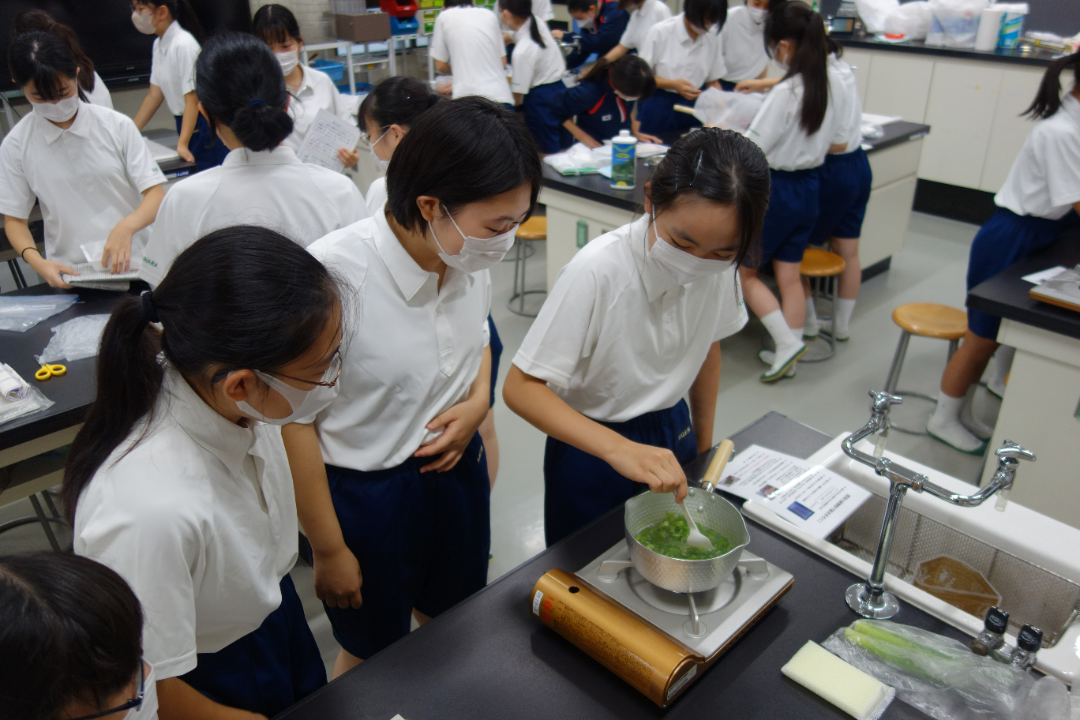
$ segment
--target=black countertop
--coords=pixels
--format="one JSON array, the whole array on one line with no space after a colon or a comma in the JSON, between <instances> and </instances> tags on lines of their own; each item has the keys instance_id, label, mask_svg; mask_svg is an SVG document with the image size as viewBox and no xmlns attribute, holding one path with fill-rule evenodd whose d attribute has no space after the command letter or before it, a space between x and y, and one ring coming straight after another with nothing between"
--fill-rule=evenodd
<instances>
[{"instance_id":1,"label":"black countertop","mask_svg":"<svg viewBox=\"0 0 1080 720\"><path fill-rule=\"evenodd\" d=\"M809 638L819 642L857 618L844 603L844 590L857 578L765 528L750 523L750 551L795 574L792 590L667 710L662 709L530 615L529 600L534 582L552 567L575 571L624 538L621 507L542 553L277 717L281 720L349 720L365 718L387 720L398 713L409 720L500 718L551 720L555 718L758 718L841 719L849 716L780 674L780 669ZM732 437L738 451L754 443L805 458L830 441L830 436L771 412ZM905 603L897 620L961 639L956 630ZM882 716L887 720L927 717L897 699ZM687 466L688 477L701 478L708 458L707 453Z\"/></svg>"},{"instance_id":2,"label":"black countertop","mask_svg":"<svg viewBox=\"0 0 1080 720\"><path fill-rule=\"evenodd\" d=\"M1071 310L1034 300L1029 294L1032 284L1020 279L1024 276L1056 266L1073 267L1080 263L1080 228L1074 228L1057 239L1054 243L1032 254L970 290L966 302L967 307L1074 338L1080 339L1080 313Z\"/></svg>"},{"instance_id":3,"label":"black countertop","mask_svg":"<svg viewBox=\"0 0 1080 720\"><path fill-rule=\"evenodd\" d=\"M1058 54L1041 50L1029 52L1024 52L1018 49L1009 50L1003 49L985 51L926 45L923 41L907 41L900 43L890 43L877 40L872 36L858 37L850 35L836 34L832 35L843 47L865 50L897 52L928 56L934 56L962 60L970 60L996 62L1041 67L1047 66Z\"/></svg>"},{"instance_id":4,"label":"black countertop","mask_svg":"<svg viewBox=\"0 0 1080 720\"><path fill-rule=\"evenodd\" d=\"M628 190L616 190L610 187L610 179L598 174L574 176L563 176L547 164L543 163L544 183L545 187L630 212L635 212L644 204L644 187L653 170L646 159L637 159L635 188ZM884 126L884 136L875 140L864 140L864 146L870 146L866 153L871 154L924 136L930 132L930 126L904 121L898 121ZM669 144L678 139L676 134L662 138Z\"/></svg>"}]
</instances>

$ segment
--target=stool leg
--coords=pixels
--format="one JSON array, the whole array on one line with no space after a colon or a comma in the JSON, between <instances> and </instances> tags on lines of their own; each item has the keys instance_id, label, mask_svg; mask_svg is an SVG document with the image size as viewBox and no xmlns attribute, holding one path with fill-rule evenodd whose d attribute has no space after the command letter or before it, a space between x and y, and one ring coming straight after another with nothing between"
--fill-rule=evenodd
<instances>
[{"instance_id":1,"label":"stool leg","mask_svg":"<svg viewBox=\"0 0 1080 720\"><path fill-rule=\"evenodd\" d=\"M47 491L40 494L44 500L50 512L54 518L60 519L61 515L58 511L51 497L50 492Z\"/></svg>"},{"instance_id":2,"label":"stool leg","mask_svg":"<svg viewBox=\"0 0 1080 720\"><path fill-rule=\"evenodd\" d=\"M948 346L947 361L951 360L952 356L957 352L960 342L959 339L949 340Z\"/></svg>"},{"instance_id":3,"label":"stool leg","mask_svg":"<svg viewBox=\"0 0 1080 720\"><path fill-rule=\"evenodd\" d=\"M524 289L519 287L519 280L520 266L522 259L522 250L523 242L519 239L515 239L514 256L514 269L513 292L515 296Z\"/></svg>"},{"instance_id":4,"label":"stool leg","mask_svg":"<svg viewBox=\"0 0 1080 720\"><path fill-rule=\"evenodd\" d=\"M838 296L838 276L833 276L827 281L832 285L831 300L831 307L830 311L832 324L832 332L829 337L829 343L832 352L835 352L837 340L836 339L836 309L838 304L837 300Z\"/></svg>"},{"instance_id":5,"label":"stool leg","mask_svg":"<svg viewBox=\"0 0 1080 720\"><path fill-rule=\"evenodd\" d=\"M524 299L526 295L526 271L527 257L523 257L521 263L521 294L519 300L519 311L524 315ZM524 247L524 242L522 244Z\"/></svg>"},{"instance_id":6,"label":"stool leg","mask_svg":"<svg viewBox=\"0 0 1080 720\"><path fill-rule=\"evenodd\" d=\"M56 538L50 525L50 520L44 512L40 503L35 495L31 495L29 498L33 506L36 515L54 551L61 552L62 550Z\"/></svg>"},{"instance_id":7,"label":"stool leg","mask_svg":"<svg viewBox=\"0 0 1080 720\"><path fill-rule=\"evenodd\" d=\"M896 349L886 382L885 391L891 394L895 394L899 378L911 335L906 331L902 331L901 336Z\"/></svg>"}]
</instances>

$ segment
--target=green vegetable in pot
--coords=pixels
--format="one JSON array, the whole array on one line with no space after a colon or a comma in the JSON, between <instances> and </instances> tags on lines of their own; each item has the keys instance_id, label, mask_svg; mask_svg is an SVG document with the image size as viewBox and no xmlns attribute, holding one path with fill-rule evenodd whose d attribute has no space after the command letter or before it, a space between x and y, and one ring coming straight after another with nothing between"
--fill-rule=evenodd
<instances>
[{"instance_id":1,"label":"green vegetable in pot","mask_svg":"<svg viewBox=\"0 0 1080 720\"><path fill-rule=\"evenodd\" d=\"M688 545L689 527L685 517L676 513L668 513L663 520L647 527L634 537L647 548L662 555L676 559L697 560L716 558L729 552L735 547L728 539L699 522L697 527L712 543L712 549L695 548Z\"/></svg>"}]
</instances>

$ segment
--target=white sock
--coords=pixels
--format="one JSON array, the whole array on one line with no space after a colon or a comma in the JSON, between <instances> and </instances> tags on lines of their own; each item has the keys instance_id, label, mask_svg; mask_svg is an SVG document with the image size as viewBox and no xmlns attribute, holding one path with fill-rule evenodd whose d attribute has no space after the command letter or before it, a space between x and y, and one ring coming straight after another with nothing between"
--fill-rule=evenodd
<instances>
[{"instance_id":1,"label":"white sock","mask_svg":"<svg viewBox=\"0 0 1080 720\"><path fill-rule=\"evenodd\" d=\"M787 356L798 346L802 344L789 327L781 309L777 309L760 318L763 324L775 342L777 356Z\"/></svg>"},{"instance_id":2,"label":"white sock","mask_svg":"<svg viewBox=\"0 0 1080 720\"><path fill-rule=\"evenodd\" d=\"M983 422L974 416L972 407L973 399L978 387L978 384L973 384L968 390L964 397L964 400L959 418L962 425L974 435L981 440L988 440L993 434L993 427Z\"/></svg>"},{"instance_id":3,"label":"white sock","mask_svg":"<svg viewBox=\"0 0 1080 720\"><path fill-rule=\"evenodd\" d=\"M927 429L935 436L956 449L969 453L977 451L983 445L982 441L960 423L960 415L967 397L952 397L941 391L935 412L927 424Z\"/></svg>"},{"instance_id":4,"label":"white sock","mask_svg":"<svg viewBox=\"0 0 1080 720\"><path fill-rule=\"evenodd\" d=\"M803 333L806 336L816 336L819 331L819 324L816 312L816 308L813 296L806 298L806 309Z\"/></svg>"},{"instance_id":5,"label":"white sock","mask_svg":"<svg viewBox=\"0 0 1080 720\"><path fill-rule=\"evenodd\" d=\"M849 325L853 312L856 303L856 299L837 298L833 321L833 329L839 336L847 336L849 329Z\"/></svg>"},{"instance_id":6,"label":"white sock","mask_svg":"<svg viewBox=\"0 0 1080 720\"><path fill-rule=\"evenodd\" d=\"M964 404L966 400L966 396L958 397L952 397L940 391L938 398L936 409L931 419L935 424L942 425L952 425L959 424L959 418Z\"/></svg>"}]
</instances>

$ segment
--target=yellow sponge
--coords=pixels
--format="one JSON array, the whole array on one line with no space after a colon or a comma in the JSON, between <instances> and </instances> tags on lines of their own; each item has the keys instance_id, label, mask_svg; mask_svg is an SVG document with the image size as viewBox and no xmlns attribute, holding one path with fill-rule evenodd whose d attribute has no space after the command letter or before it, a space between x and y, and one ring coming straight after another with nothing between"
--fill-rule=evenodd
<instances>
[{"instance_id":1,"label":"yellow sponge","mask_svg":"<svg viewBox=\"0 0 1080 720\"><path fill-rule=\"evenodd\" d=\"M878 720L894 697L895 690L846 662L812 641L808 641L782 669L782 673L859 720Z\"/></svg>"}]
</instances>

